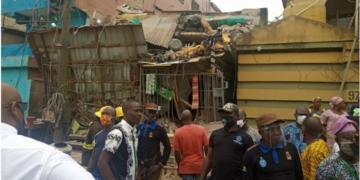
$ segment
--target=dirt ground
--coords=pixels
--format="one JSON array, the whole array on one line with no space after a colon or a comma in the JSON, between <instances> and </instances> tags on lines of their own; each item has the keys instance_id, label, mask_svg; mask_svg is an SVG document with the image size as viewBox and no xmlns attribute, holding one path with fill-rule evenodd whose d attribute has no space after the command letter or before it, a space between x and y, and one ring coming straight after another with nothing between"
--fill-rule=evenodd
<instances>
[{"instance_id":1,"label":"dirt ground","mask_svg":"<svg viewBox=\"0 0 360 180\"><path fill-rule=\"evenodd\" d=\"M172 171L171 173L170 171L167 173L165 175L163 171L162 174L162 175L160 179L158 180L181 180L182 178L178 177L176 173ZM71 157L77 162L80 164L81 164L81 160L82 152L80 151L73 150L71 153Z\"/></svg>"},{"instance_id":2,"label":"dirt ground","mask_svg":"<svg viewBox=\"0 0 360 180\"><path fill-rule=\"evenodd\" d=\"M73 150L71 153L71 157L77 162L80 164L81 164L81 160L82 152L80 151Z\"/></svg>"}]
</instances>

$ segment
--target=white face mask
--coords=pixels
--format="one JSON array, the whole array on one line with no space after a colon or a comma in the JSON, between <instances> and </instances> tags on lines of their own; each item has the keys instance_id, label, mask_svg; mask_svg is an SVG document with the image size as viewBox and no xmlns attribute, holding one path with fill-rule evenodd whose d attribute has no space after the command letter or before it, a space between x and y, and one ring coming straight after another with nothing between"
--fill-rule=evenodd
<instances>
[{"instance_id":1,"label":"white face mask","mask_svg":"<svg viewBox=\"0 0 360 180\"><path fill-rule=\"evenodd\" d=\"M243 127L244 123L245 124L243 119L241 119L237 121L237 125L241 127Z\"/></svg>"},{"instance_id":2,"label":"white face mask","mask_svg":"<svg viewBox=\"0 0 360 180\"><path fill-rule=\"evenodd\" d=\"M297 123L301 125L302 125L304 120L305 120L307 116L303 115L299 115L301 116L297 116Z\"/></svg>"}]
</instances>

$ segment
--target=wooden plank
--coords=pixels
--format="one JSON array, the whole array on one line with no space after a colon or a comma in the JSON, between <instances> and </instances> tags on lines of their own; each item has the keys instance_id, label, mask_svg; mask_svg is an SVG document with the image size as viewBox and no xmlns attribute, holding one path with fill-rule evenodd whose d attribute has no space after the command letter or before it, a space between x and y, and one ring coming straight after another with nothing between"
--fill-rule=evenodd
<instances>
[{"instance_id":1,"label":"wooden plank","mask_svg":"<svg viewBox=\"0 0 360 180\"><path fill-rule=\"evenodd\" d=\"M275 44L255 45L238 45L235 47L238 52L250 51L250 53L253 53L254 51L258 51L258 46L259 48L260 46L262 51L269 50L283 50L308 49L332 49L343 48L344 44L344 42L317 42L313 43L295 43L279 44Z\"/></svg>"},{"instance_id":2,"label":"wooden plank","mask_svg":"<svg viewBox=\"0 0 360 180\"><path fill-rule=\"evenodd\" d=\"M68 136L70 140L76 140L85 141L86 135L71 134Z\"/></svg>"},{"instance_id":3,"label":"wooden plank","mask_svg":"<svg viewBox=\"0 0 360 180\"><path fill-rule=\"evenodd\" d=\"M299 89L295 90L289 89L237 89L237 100L252 100L287 101L309 101L312 97L321 96L323 100L330 100L333 96L337 96L339 90L315 90ZM359 89L348 89L343 92L343 97L346 102L356 102L358 98L359 93Z\"/></svg>"},{"instance_id":4,"label":"wooden plank","mask_svg":"<svg viewBox=\"0 0 360 180\"><path fill-rule=\"evenodd\" d=\"M278 117L279 118L289 120L293 120L296 118L294 117L295 109L293 108L278 108L260 107L242 107L242 109L244 109L246 113L248 118L257 118L259 115L267 113L273 113L277 115Z\"/></svg>"},{"instance_id":5,"label":"wooden plank","mask_svg":"<svg viewBox=\"0 0 360 180\"><path fill-rule=\"evenodd\" d=\"M238 72L238 82L251 82L258 81L263 82L267 81L282 82L341 82L343 75L343 71L330 70L324 71L308 71L242 71ZM346 82L359 82L359 77L358 72L352 71L348 71L348 74Z\"/></svg>"},{"instance_id":6,"label":"wooden plank","mask_svg":"<svg viewBox=\"0 0 360 180\"><path fill-rule=\"evenodd\" d=\"M276 53L254 54L242 54L238 55L238 64L299 64L306 64L304 63L315 64L341 63L348 60L346 57L350 56L350 52L344 52L344 54L341 52L302 52L300 53ZM358 53L353 53L353 60L359 61Z\"/></svg>"},{"instance_id":7,"label":"wooden plank","mask_svg":"<svg viewBox=\"0 0 360 180\"><path fill-rule=\"evenodd\" d=\"M66 143L70 145L71 145L73 150L82 150L83 143L75 141L66 141L68 142L64 142Z\"/></svg>"}]
</instances>

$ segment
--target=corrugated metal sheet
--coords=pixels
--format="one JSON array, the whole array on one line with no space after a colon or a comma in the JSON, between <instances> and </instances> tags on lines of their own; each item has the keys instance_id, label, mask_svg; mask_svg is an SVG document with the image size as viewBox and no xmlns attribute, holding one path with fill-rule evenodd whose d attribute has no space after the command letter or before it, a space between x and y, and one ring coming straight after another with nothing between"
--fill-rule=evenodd
<instances>
[{"instance_id":1,"label":"corrugated metal sheet","mask_svg":"<svg viewBox=\"0 0 360 180\"><path fill-rule=\"evenodd\" d=\"M290 120L294 120L294 113L296 108L300 106L310 107L312 98L320 96L323 101L323 108L329 108L329 101L331 97L338 95L340 85L344 72L344 66L349 54L349 50L340 50L336 52L332 51L312 52L283 52L279 53L247 54L240 54L238 58L238 84L237 95L238 105L246 111L249 118L255 118L262 113L266 113L271 112L277 114L279 118ZM354 60L351 65L346 81L346 84L342 96L346 103L355 103L358 95L359 77L359 61L358 52L355 52L353 56Z\"/></svg>"},{"instance_id":2,"label":"corrugated metal sheet","mask_svg":"<svg viewBox=\"0 0 360 180\"><path fill-rule=\"evenodd\" d=\"M160 46L167 48L173 36L177 26L178 22L178 18L180 17L180 12L179 14L169 13L170 14L165 14L155 15L149 18L142 21L142 24L146 41L152 44Z\"/></svg>"},{"instance_id":3,"label":"corrugated metal sheet","mask_svg":"<svg viewBox=\"0 0 360 180\"><path fill-rule=\"evenodd\" d=\"M89 107L100 106L106 104L120 105L124 99L136 96L139 88L135 85L138 80L137 62L148 55L147 46L141 25L127 24L129 25L105 26L90 26L70 29L71 34L68 50L68 58L61 61L67 61L67 66L70 70L67 78L68 82L69 92L77 105L82 114L91 113ZM41 67L44 73L45 84L48 97L57 90L57 65L59 61L60 45L60 30L51 29L43 31L31 32L28 39L33 51L35 57L41 61Z\"/></svg>"},{"instance_id":4,"label":"corrugated metal sheet","mask_svg":"<svg viewBox=\"0 0 360 180\"><path fill-rule=\"evenodd\" d=\"M279 118L289 120L295 120L294 114L297 107L302 106L309 107L313 98L319 96L323 99L322 107L326 109L329 108L329 102L332 96L338 96L346 65L350 57L350 52L355 31L293 16L291 16L262 28L255 29L251 32L251 36L240 35L237 40L238 64L237 104L245 110L249 118L253 119L264 113L275 113ZM352 57L350 68L346 78L344 90L340 94L349 107L357 102L359 91L359 46L357 45ZM248 37L252 37L245 44L243 40ZM298 31L300 28L307 31ZM254 124L254 121L248 121Z\"/></svg>"}]
</instances>

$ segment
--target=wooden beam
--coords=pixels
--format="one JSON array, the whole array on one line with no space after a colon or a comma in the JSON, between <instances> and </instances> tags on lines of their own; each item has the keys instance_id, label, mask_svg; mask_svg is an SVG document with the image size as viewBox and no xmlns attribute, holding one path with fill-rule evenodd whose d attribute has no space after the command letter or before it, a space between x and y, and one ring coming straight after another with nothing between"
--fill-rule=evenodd
<instances>
[{"instance_id":1,"label":"wooden beam","mask_svg":"<svg viewBox=\"0 0 360 180\"><path fill-rule=\"evenodd\" d=\"M278 101L304 101L308 102L311 98L319 96L324 100L329 100L338 94L338 90L315 90L299 89L295 90L291 89L237 89L237 100L255 100ZM359 89L348 89L344 91L342 96L346 102L356 102L358 98L359 93Z\"/></svg>"},{"instance_id":2,"label":"wooden beam","mask_svg":"<svg viewBox=\"0 0 360 180\"><path fill-rule=\"evenodd\" d=\"M63 15L63 21L61 35L61 41L63 46L61 47L60 51L59 62L57 72L58 79L57 86L58 92L60 92L63 96L65 99L68 95L67 94L66 84L67 78L67 71L66 64L68 56L68 49L70 33L69 34L70 29L70 25L71 11L70 12L71 4L71 0L65 0L64 2ZM64 137L64 120L71 117L65 117L65 113L70 115L71 113L64 112L60 112L61 116L57 115L60 116L56 120L56 126L55 126L53 139L54 143L61 142L63 141ZM65 111L65 107L66 102L64 102L63 107L60 107L61 111Z\"/></svg>"},{"instance_id":3,"label":"wooden beam","mask_svg":"<svg viewBox=\"0 0 360 180\"><path fill-rule=\"evenodd\" d=\"M293 108L277 108L259 107L242 107L242 109L246 112L247 118L256 118L260 115L266 113L273 113L277 115L279 119L286 119L288 120L295 119L294 115L295 111L295 109Z\"/></svg>"},{"instance_id":4,"label":"wooden beam","mask_svg":"<svg viewBox=\"0 0 360 180\"><path fill-rule=\"evenodd\" d=\"M343 71L333 70L318 70L310 71L312 70L304 71L285 71L287 70L281 71L263 71L259 70L253 71L242 71L238 72L238 81L241 82L270 82L268 81L275 82L326 82L330 83L337 82L341 82L343 75ZM359 82L359 75L357 71L349 71L346 82Z\"/></svg>"},{"instance_id":5,"label":"wooden beam","mask_svg":"<svg viewBox=\"0 0 360 180\"><path fill-rule=\"evenodd\" d=\"M253 51L257 52L258 51L258 47L261 47L261 50L286 50L305 49L326 49L343 48L345 42L327 42L313 43L309 43L303 42L305 43L299 43L279 44L274 44L254 45L237 45L235 49L240 52L245 51Z\"/></svg>"},{"instance_id":6,"label":"wooden beam","mask_svg":"<svg viewBox=\"0 0 360 180\"><path fill-rule=\"evenodd\" d=\"M342 63L346 61L346 57L350 55L349 52L344 52L338 51L340 52L314 52L282 53L276 53L254 54L238 54L238 64L242 65L251 64L306 64L304 63L313 64L321 64L338 63ZM354 53L353 58L355 61L359 61L359 55Z\"/></svg>"}]
</instances>

